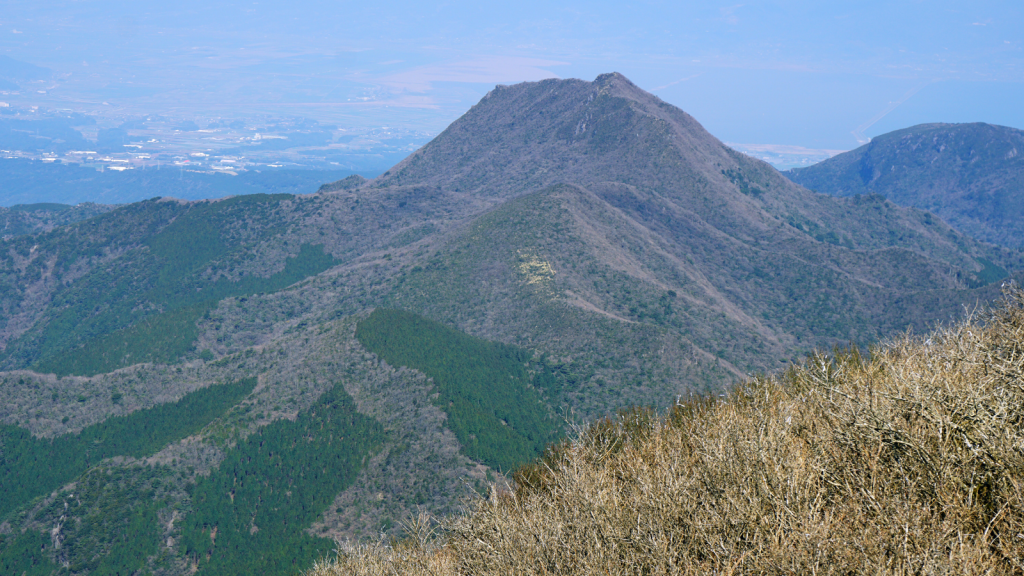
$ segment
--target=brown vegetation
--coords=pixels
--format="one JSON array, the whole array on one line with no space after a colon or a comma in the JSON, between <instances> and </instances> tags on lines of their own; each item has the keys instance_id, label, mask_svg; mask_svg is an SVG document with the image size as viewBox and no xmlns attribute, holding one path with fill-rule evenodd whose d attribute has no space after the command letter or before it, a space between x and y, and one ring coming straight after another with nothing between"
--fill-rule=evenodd
<instances>
[{"instance_id":1,"label":"brown vegetation","mask_svg":"<svg viewBox=\"0 0 1024 576\"><path fill-rule=\"evenodd\" d=\"M958 234L938 219L874 196L842 200L812 193L779 176L770 166L727 149L688 115L644 93L617 74L593 82L553 80L497 89L468 115L385 177L366 183L351 179L309 196L245 196L213 202L148 201L44 233L6 239L0 258L0 423L24 428L38 436L55 437L139 409L173 401L210 383L259 378L252 394L187 442L171 444L150 458L170 484L208 474L248 435L307 411L325 391L341 381L360 412L381 422L389 437L353 482L309 525L289 524L314 536L356 540L400 532L396 522L419 509L439 517L455 512L463 495L480 490L497 472L467 458L443 411L434 405L435 386L422 373L391 366L361 346L353 334L355 323L379 306L412 312L482 338L528 349L566 384L548 408L590 420L628 404L668 408L679 394L716 394L754 371L775 371L811 350L848 342L869 343L910 326L918 331L974 302L999 296L994 269L1024 274L1008 253ZM10 532L51 530L65 512L57 507L24 501L30 515L7 517ZM70 512L65 525L87 524L91 515L127 519L128 510L89 504ZM181 521L166 531L170 548L153 548L150 566L184 554ZM198 509L180 489L162 512L184 519ZM110 363L80 371L65 359L110 359ZM291 263L302 279L288 287L278 281ZM29 370L96 375L91 377L32 374ZM440 546L437 558L454 563L459 558ZM128 461L107 466L134 475Z\"/></svg>"},{"instance_id":2,"label":"brown vegetation","mask_svg":"<svg viewBox=\"0 0 1024 576\"><path fill-rule=\"evenodd\" d=\"M1009 574L1024 571L1024 291L1011 289L1000 308L921 338L904 336L875 349L869 357L854 350L828 355L818 354L780 375L754 378L724 397L681 403L661 419L639 409L593 425L550 451L544 460L517 473L515 487L472 502L466 514L440 521L441 536L432 538L423 517L409 523L410 538L394 544L354 548L316 566L308 576L343 574L718 574L734 573Z\"/></svg>"}]
</instances>

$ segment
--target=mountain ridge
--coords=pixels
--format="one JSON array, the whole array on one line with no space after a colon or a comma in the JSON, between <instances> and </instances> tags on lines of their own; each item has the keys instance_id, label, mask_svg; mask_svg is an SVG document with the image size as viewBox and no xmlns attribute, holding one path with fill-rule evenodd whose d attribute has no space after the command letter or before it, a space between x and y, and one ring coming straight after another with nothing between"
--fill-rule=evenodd
<instances>
[{"instance_id":1,"label":"mountain ridge","mask_svg":"<svg viewBox=\"0 0 1024 576\"><path fill-rule=\"evenodd\" d=\"M941 217L957 229L978 239L1012 248L1024 248L1024 152L1024 131L1008 127L981 123L949 124L934 123L917 125L878 136L864 146L809 167L791 170L785 173L792 181L831 195L880 194L899 204L929 211Z\"/></svg>"},{"instance_id":2,"label":"mountain ridge","mask_svg":"<svg viewBox=\"0 0 1024 576\"><path fill-rule=\"evenodd\" d=\"M379 430L382 438L345 461L347 484L327 489L297 474L287 490L318 508L293 517L292 534L313 534L302 556L335 540L400 532L399 522L420 509L439 514L456 510L459 498L485 487L523 455L473 448L477 430L509 426L535 443L557 432L552 414L592 421L627 405L671 406L681 397L718 394L748 373L777 371L812 350L851 342L868 344L911 327L919 331L999 294L999 280L1024 268L1011 252L974 241L924 213L874 197L836 198L810 192L784 178L766 164L729 150L688 115L612 73L595 81L553 80L497 88L435 140L376 180L327 182L317 194L243 196L215 201L150 200L40 234L4 240L0 256L3 331L0 422L47 438L74 435L113 416L183 400L188 393L222 383L255 378L253 390L189 438L137 459L109 460L85 473L83 508L68 513L80 520L111 510L163 519L145 553L124 554L111 547L105 561L128 557L169 574L224 572L246 539L241 504L206 491L208 505L194 501L190 488L231 484L220 465L254 458L243 474L271 481L276 455L262 452L261 434L274 447L302 432L288 422L316 422L320 398L332 398L355 419ZM40 499L14 503L6 521L29 540L0 540L0 564L19 549L93 571L97 559L34 545L60 522L67 542L92 542L96 523L63 521L61 503L80 493L69 484ZM470 403L442 400L479 359L469 352L476 345L501 357ZM422 337L477 344L438 346L446 355L443 369L406 352ZM507 392L531 410L481 410L486 391ZM108 494L95 479L101 472L124 479ZM388 331L387 313L422 331ZM211 536L230 524L230 547ZM376 339L359 332L375 325Z\"/></svg>"}]
</instances>

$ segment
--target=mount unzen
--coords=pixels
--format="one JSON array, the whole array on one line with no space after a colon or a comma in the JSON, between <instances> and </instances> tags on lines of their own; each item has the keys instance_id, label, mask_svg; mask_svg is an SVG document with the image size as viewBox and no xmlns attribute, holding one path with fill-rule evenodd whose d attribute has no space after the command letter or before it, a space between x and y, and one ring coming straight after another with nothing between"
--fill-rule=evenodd
<instances>
[{"instance_id":1,"label":"mount unzen","mask_svg":"<svg viewBox=\"0 0 1024 576\"><path fill-rule=\"evenodd\" d=\"M813 193L783 178L767 165L726 148L690 116L642 91L616 73L592 81L554 80L496 88L437 138L376 180L345 179L309 196L245 196L210 202L146 201L42 233L8 239L3 246L0 334L3 398L0 569L6 573L289 573L336 547L331 538L372 537L421 509L440 514L456 509L459 498L534 456L560 435L563 417L590 419L633 404L668 405L681 395L714 393L750 371L775 370L814 347L873 342L895 331L924 328L996 295L1015 255L965 237L930 215L871 196L843 200Z\"/></svg>"}]
</instances>

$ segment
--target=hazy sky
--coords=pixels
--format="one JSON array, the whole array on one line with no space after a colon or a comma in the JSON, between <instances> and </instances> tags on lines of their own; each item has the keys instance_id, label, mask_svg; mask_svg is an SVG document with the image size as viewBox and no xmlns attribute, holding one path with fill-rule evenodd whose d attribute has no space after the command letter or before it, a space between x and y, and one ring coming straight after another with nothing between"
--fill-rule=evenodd
<instances>
[{"instance_id":1,"label":"hazy sky","mask_svg":"<svg viewBox=\"0 0 1024 576\"><path fill-rule=\"evenodd\" d=\"M0 0L0 54L54 69L57 78L46 96L83 104L106 101L144 109L146 113L279 112L344 123L401 124L437 133L497 84L554 77L594 78L599 73L618 70L642 87L689 112L722 140L740 143L781 144L849 150L863 138L918 123L982 121L1024 128L1024 1L889 0L885 1L619 2L452 2L200 1L87 0L36 2Z\"/></svg>"}]
</instances>

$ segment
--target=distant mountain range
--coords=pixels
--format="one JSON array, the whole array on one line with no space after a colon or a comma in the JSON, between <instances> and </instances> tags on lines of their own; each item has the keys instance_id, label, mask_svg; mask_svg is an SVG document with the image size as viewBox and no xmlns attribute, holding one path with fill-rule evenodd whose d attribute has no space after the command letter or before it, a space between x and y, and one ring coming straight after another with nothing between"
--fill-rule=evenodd
<instances>
[{"instance_id":1,"label":"distant mountain range","mask_svg":"<svg viewBox=\"0 0 1024 576\"><path fill-rule=\"evenodd\" d=\"M1024 248L1024 130L981 123L962 124L923 124L877 136L870 143L807 168L798 168L784 173L793 181L821 193L847 197L859 194L879 194L902 206L910 206L934 213L960 231L982 241L1015 248Z\"/></svg>"},{"instance_id":2,"label":"distant mountain range","mask_svg":"<svg viewBox=\"0 0 1024 576\"><path fill-rule=\"evenodd\" d=\"M0 82L6 81L10 86L6 84L0 84L0 89L5 89L16 90L19 88L16 82L26 82L49 79L53 73L50 69L13 59L5 55L0 55Z\"/></svg>"},{"instance_id":3,"label":"distant mountain range","mask_svg":"<svg viewBox=\"0 0 1024 576\"><path fill-rule=\"evenodd\" d=\"M641 90L617 73L593 81L553 80L498 87L435 139L374 181L352 176L307 195L249 195L214 201L148 200L45 231L4 240L0 271L0 440L3 444L0 490L0 571L7 573L290 573L335 548L331 539L394 533L413 511L452 512L461 497L538 454L564 431L565 419L592 419L633 404L668 406L684 395L717 393L750 372L777 370L816 347L870 343L908 328L920 330L998 295L1000 281L1024 268L1019 253L976 241L925 212L896 205L877 195L836 198L795 185L766 164L727 148L686 113Z\"/></svg>"}]
</instances>

